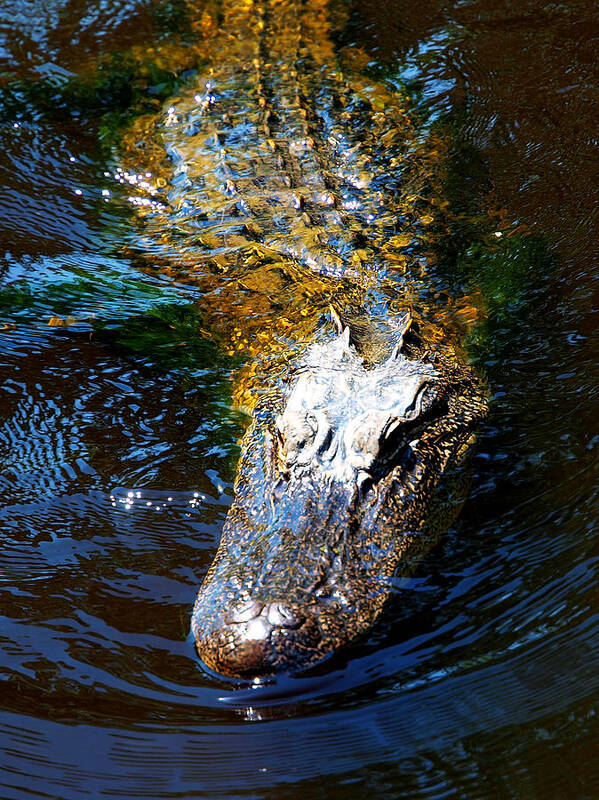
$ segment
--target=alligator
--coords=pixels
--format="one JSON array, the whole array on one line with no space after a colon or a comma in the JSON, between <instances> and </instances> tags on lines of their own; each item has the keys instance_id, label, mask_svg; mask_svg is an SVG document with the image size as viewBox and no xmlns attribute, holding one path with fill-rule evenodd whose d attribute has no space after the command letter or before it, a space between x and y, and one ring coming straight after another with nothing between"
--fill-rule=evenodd
<instances>
[{"instance_id":1,"label":"alligator","mask_svg":"<svg viewBox=\"0 0 599 800\"><path fill-rule=\"evenodd\" d=\"M124 143L138 162L126 175L152 170L153 181L140 181L133 199L143 215L142 235L136 245L146 260L178 280L193 281L202 289L197 311L232 336L251 364L238 381L237 400L253 414L242 443L234 496L215 558L199 591L192 615L192 633L202 661L218 674L242 678L304 670L367 633L398 590L398 580L410 574L458 512L465 493L447 487L464 486L465 463L486 407L484 385L436 321L424 289L431 236L443 205L431 184L431 164L441 148L422 145L406 108L407 100L395 89L365 78L361 53L335 46L335 6L322 0L228 0L206 24L205 49L210 65L168 105L158 120L142 121Z\"/></svg>"}]
</instances>

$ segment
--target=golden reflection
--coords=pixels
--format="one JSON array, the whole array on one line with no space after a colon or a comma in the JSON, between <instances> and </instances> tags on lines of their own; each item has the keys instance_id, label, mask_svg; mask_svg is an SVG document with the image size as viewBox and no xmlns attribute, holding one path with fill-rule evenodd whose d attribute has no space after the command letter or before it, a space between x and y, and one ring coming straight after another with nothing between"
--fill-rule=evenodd
<instances>
[{"instance_id":1,"label":"golden reflection","mask_svg":"<svg viewBox=\"0 0 599 800\"><path fill-rule=\"evenodd\" d=\"M79 320L73 316L69 315L65 319L55 315L51 316L47 324L51 327L66 327L77 324Z\"/></svg>"},{"instance_id":2,"label":"golden reflection","mask_svg":"<svg viewBox=\"0 0 599 800\"><path fill-rule=\"evenodd\" d=\"M447 338L445 328L474 324L483 306L465 298L452 316L445 305L435 303L428 288L428 269L440 238L447 236L452 217L442 189L448 145L438 134L420 132L411 117L411 98L363 73L368 57L355 47L336 52L333 26L344 24L343 11L321 0L231 0L224 5L220 25L205 11L197 13L199 36L194 55L209 64L179 95L169 100L162 114L139 117L124 135L117 179L131 188L130 200L140 221L138 237L126 247L145 270L158 271L175 280L195 284L199 289L198 311L205 334L220 341L230 355L239 356L245 365L237 372L234 399L241 407L252 409L258 397L281 378L296 353L320 333L330 306L375 318L413 307L433 342ZM171 70L178 52L169 52Z\"/></svg>"}]
</instances>

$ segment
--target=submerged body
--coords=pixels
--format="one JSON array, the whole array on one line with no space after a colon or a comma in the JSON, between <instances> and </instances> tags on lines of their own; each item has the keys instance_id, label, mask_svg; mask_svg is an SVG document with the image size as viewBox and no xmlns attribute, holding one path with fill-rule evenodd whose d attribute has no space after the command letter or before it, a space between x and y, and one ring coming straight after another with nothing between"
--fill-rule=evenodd
<instances>
[{"instance_id":1,"label":"submerged body","mask_svg":"<svg viewBox=\"0 0 599 800\"><path fill-rule=\"evenodd\" d=\"M235 677L268 674L308 667L369 629L392 594L395 574L407 574L438 537L438 525L427 524L445 476L464 459L486 404L481 384L439 333L424 325L420 336L410 330L409 306L425 317L419 302L428 228L441 204L427 186L426 160L399 95L340 64L334 47L328 4L315 0L266 0L257 3L232 0L223 6L221 23L207 46L212 67L172 103L143 146L147 156L158 137L169 158L160 167L168 184L167 197L152 197L144 204L146 253L168 264L169 274L197 281L203 293L198 306L226 331L242 329L252 365L235 392L255 413L243 442L233 502L216 556L201 588L193 611L192 628L200 657L215 671ZM331 303L356 324L345 325L335 313L336 337L322 332L322 316Z\"/></svg>"}]
</instances>

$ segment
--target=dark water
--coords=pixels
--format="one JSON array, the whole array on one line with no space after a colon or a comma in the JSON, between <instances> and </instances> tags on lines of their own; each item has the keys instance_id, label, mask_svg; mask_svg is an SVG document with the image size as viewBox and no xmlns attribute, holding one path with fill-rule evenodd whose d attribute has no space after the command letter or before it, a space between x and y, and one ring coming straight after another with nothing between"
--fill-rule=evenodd
<instances>
[{"instance_id":1,"label":"dark water","mask_svg":"<svg viewBox=\"0 0 599 800\"><path fill-rule=\"evenodd\" d=\"M454 201L470 212L491 195L512 230L534 232L527 240L514 235L500 262L469 251L446 276L484 297L488 319L474 352L494 392L492 413L478 447L472 493L459 522L425 560L383 626L322 674L254 687L234 687L203 672L188 635L191 604L213 554L230 498L241 418L229 409L231 362L184 317L194 290L142 274L118 249L131 224L105 193L107 164L98 147L93 123L19 108L0 125L2 191L0 203L0 342L0 798L349 797L595 798L599 793L599 613L597 520L599 515L599 345L594 335L598 312L597 215L599 186L596 121L598 18L594 3L436 2L417 4L388 0L357 9L346 36L366 47L378 72L416 81L415 94L428 116L452 130ZM147 5L130 0L29 2L15 0L0 7L0 72L28 80L82 70L87 62L155 35ZM133 321L146 319L166 303L173 335L136 348ZM47 325L51 317L80 320L75 326ZM102 320L109 329L99 334L92 320Z\"/></svg>"}]
</instances>

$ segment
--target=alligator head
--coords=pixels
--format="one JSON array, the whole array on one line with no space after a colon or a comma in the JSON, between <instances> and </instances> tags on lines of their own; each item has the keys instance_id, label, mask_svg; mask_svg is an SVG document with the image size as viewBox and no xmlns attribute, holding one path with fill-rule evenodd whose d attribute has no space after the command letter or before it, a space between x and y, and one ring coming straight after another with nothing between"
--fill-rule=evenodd
<instances>
[{"instance_id":1,"label":"alligator head","mask_svg":"<svg viewBox=\"0 0 599 800\"><path fill-rule=\"evenodd\" d=\"M469 368L441 357L433 365L418 348L402 353L403 331L390 355L368 368L351 342L348 328L326 344L314 344L306 353L280 403L263 402L243 440L234 501L227 518L218 552L201 588L193 611L192 628L199 654L207 666L224 675L244 677L303 669L345 645L369 629L394 591L394 575L408 574L419 557L431 547L439 533L426 524L441 479L471 446L473 428L485 409L481 387Z\"/></svg>"}]
</instances>

